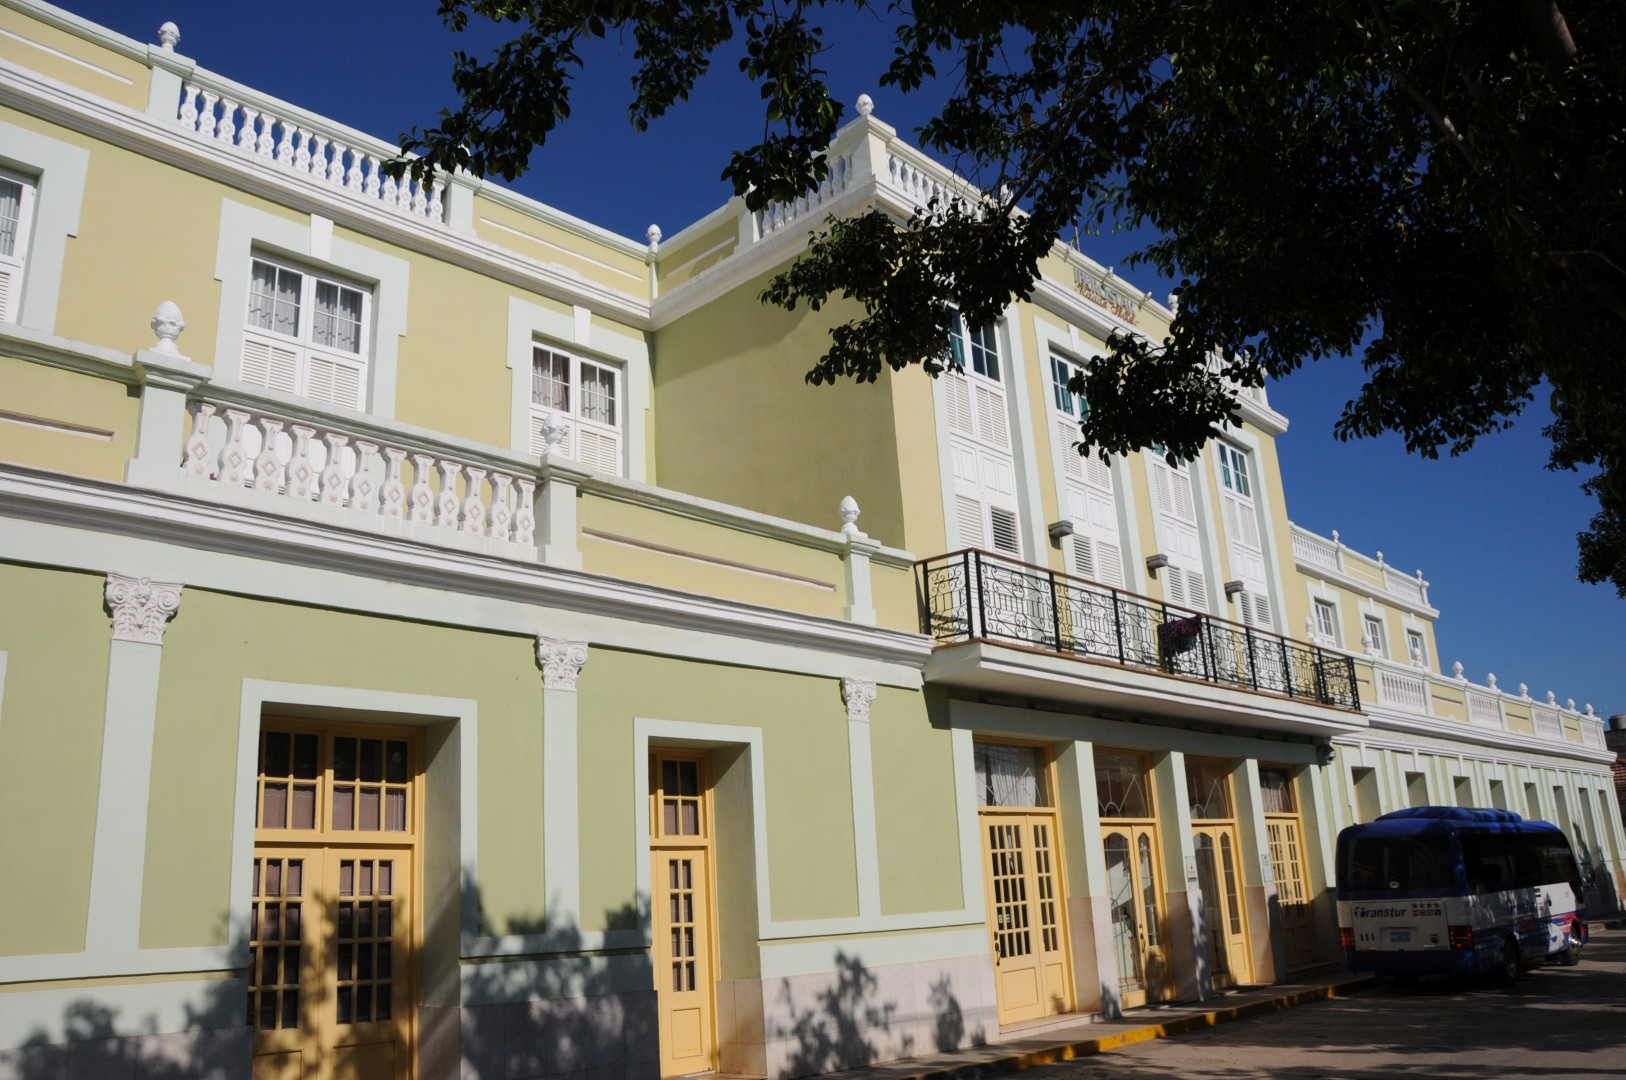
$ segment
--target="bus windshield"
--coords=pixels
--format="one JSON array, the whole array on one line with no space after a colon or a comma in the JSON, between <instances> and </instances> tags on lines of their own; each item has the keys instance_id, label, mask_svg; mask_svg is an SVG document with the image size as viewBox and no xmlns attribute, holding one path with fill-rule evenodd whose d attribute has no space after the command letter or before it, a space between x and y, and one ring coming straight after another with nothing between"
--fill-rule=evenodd
<instances>
[{"instance_id":1,"label":"bus windshield","mask_svg":"<svg viewBox=\"0 0 1626 1080\"><path fill-rule=\"evenodd\" d=\"M1450 892L1457 888L1455 869L1456 860L1448 834L1349 838L1341 847L1338 880L1341 893L1384 892L1390 890L1430 890L1436 893Z\"/></svg>"}]
</instances>

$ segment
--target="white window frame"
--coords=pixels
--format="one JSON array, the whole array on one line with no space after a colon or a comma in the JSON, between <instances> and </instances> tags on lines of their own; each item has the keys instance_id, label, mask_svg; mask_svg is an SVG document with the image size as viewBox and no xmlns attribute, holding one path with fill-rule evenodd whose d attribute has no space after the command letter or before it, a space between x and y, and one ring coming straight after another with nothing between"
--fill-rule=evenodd
<instances>
[{"instance_id":1,"label":"white window frame","mask_svg":"<svg viewBox=\"0 0 1626 1080\"><path fill-rule=\"evenodd\" d=\"M1003 385L1003 358L1000 351L997 324L973 329L956 309L952 314L950 333L950 370L976 376Z\"/></svg>"},{"instance_id":2,"label":"white window frame","mask_svg":"<svg viewBox=\"0 0 1626 1080\"><path fill-rule=\"evenodd\" d=\"M1252 502L1252 485L1246 452L1220 440L1217 447L1222 483L1226 489Z\"/></svg>"},{"instance_id":3,"label":"white window frame","mask_svg":"<svg viewBox=\"0 0 1626 1080\"><path fill-rule=\"evenodd\" d=\"M1407 628L1405 632L1406 638L1408 657L1413 666L1424 668L1428 667L1428 659L1426 639L1421 629L1414 628Z\"/></svg>"},{"instance_id":4,"label":"white window frame","mask_svg":"<svg viewBox=\"0 0 1626 1080\"><path fill-rule=\"evenodd\" d=\"M13 228L12 249L9 253L0 249L0 322L16 323L19 319L22 296L25 286L29 247L32 238L37 180L9 169L0 168L0 182L16 185L19 189L18 214Z\"/></svg>"},{"instance_id":5,"label":"white window frame","mask_svg":"<svg viewBox=\"0 0 1626 1080\"><path fill-rule=\"evenodd\" d=\"M1364 613L1363 618L1363 636L1371 638L1371 649L1379 656L1387 659L1390 655L1387 644L1385 621L1381 615L1372 613Z\"/></svg>"},{"instance_id":6,"label":"white window frame","mask_svg":"<svg viewBox=\"0 0 1626 1080\"><path fill-rule=\"evenodd\" d=\"M241 373L244 381L329 404L366 411L372 343L373 286L258 251L251 252L243 324L243 349ZM261 266L299 278L297 323L292 334L254 322L256 269ZM355 352L337 348L318 339L318 292L324 287L360 296L360 311ZM355 380L354 393L340 393L336 384L330 392L323 392L323 384L344 373L349 373ZM251 360L251 355L264 351L264 378L253 369L258 360Z\"/></svg>"},{"instance_id":7,"label":"white window frame","mask_svg":"<svg viewBox=\"0 0 1626 1080\"><path fill-rule=\"evenodd\" d=\"M958 548L980 548L1019 559L1023 553L1013 429L1004 377L1009 358L1003 354L998 324L972 329L958 311L952 312L951 352L943 386L948 407L950 468ZM999 491L1001 483L1011 490Z\"/></svg>"},{"instance_id":8,"label":"white window frame","mask_svg":"<svg viewBox=\"0 0 1626 1080\"><path fill-rule=\"evenodd\" d=\"M532 340L530 413L531 453L546 453L546 441L541 430L549 418L558 415L569 428L560 447L562 453L591 467L595 471L623 477L626 471L626 404L624 372L619 365L588 357L543 340ZM585 413L584 372L609 376L613 421L609 423L589 418ZM564 362L566 372L564 409L546 400L539 400L537 385L538 367L545 359Z\"/></svg>"},{"instance_id":9,"label":"white window frame","mask_svg":"<svg viewBox=\"0 0 1626 1080\"><path fill-rule=\"evenodd\" d=\"M1312 609L1315 619L1316 633L1336 648L1340 645L1340 641L1338 609L1336 601L1314 596L1312 600Z\"/></svg>"},{"instance_id":10,"label":"white window frame","mask_svg":"<svg viewBox=\"0 0 1626 1080\"><path fill-rule=\"evenodd\" d=\"M68 238L78 236L90 155L88 148L71 144L35 131L0 121L0 168L8 178L29 185L31 206L26 214L26 236L17 246L25 263L21 281L10 291L9 312L1 320L49 334L55 334Z\"/></svg>"}]
</instances>

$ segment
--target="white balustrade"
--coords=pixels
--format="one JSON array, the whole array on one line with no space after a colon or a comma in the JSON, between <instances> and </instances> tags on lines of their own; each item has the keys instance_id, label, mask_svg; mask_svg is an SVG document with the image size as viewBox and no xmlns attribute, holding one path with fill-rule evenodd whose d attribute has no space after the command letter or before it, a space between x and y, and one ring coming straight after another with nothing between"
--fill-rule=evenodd
<instances>
[{"instance_id":1,"label":"white balustrade","mask_svg":"<svg viewBox=\"0 0 1626 1080\"><path fill-rule=\"evenodd\" d=\"M1498 700L1494 695L1469 692L1467 696L1467 710L1470 723L1479 724L1499 728L1506 727Z\"/></svg>"},{"instance_id":2,"label":"white balustrade","mask_svg":"<svg viewBox=\"0 0 1626 1080\"><path fill-rule=\"evenodd\" d=\"M1306 531L1295 526L1292 530L1292 544L1295 557L1313 565L1329 570L1341 571L1337 548L1334 543L1318 535Z\"/></svg>"},{"instance_id":3,"label":"white balustrade","mask_svg":"<svg viewBox=\"0 0 1626 1080\"><path fill-rule=\"evenodd\" d=\"M196 403L192 431L185 444L182 468L189 475L225 486L250 489L281 500L344 507L368 518L407 523L522 545L535 544L534 479L413 448L393 446L344 432L209 402ZM410 459L411 483L405 477Z\"/></svg>"},{"instance_id":4,"label":"white balustrade","mask_svg":"<svg viewBox=\"0 0 1626 1080\"><path fill-rule=\"evenodd\" d=\"M853 167L850 155L843 155L831 160L826 177L814 191L787 203L776 203L757 213L758 236L764 238L817 210L831 203L848 189L853 176Z\"/></svg>"},{"instance_id":5,"label":"white balustrade","mask_svg":"<svg viewBox=\"0 0 1626 1080\"><path fill-rule=\"evenodd\" d=\"M1386 566L1384 572L1386 588L1389 593L1401 599L1420 606L1426 604L1426 599L1419 579L1412 578Z\"/></svg>"},{"instance_id":6,"label":"white balustrade","mask_svg":"<svg viewBox=\"0 0 1626 1080\"><path fill-rule=\"evenodd\" d=\"M442 184L429 186L405 176L398 181L382 174L383 158L268 112L229 100L189 81L184 86L177 119L183 129L202 138L233 149L266 165L292 170L356 197L431 221L443 221Z\"/></svg>"},{"instance_id":7,"label":"white balustrade","mask_svg":"<svg viewBox=\"0 0 1626 1080\"><path fill-rule=\"evenodd\" d=\"M1580 728L1583 744L1602 750L1607 748L1602 720L1589 720L1583 716L1580 720Z\"/></svg>"},{"instance_id":8,"label":"white balustrade","mask_svg":"<svg viewBox=\"0 0 1626 1080\"><path fill-rule=\"evenodd\" d=\"M1379 704L1409 712L1428 715L1430 711L1428 682L1424 677L1376 666L1375 671Z\"/></svg>"},{"instance_id":9,"label":"white balustrade","mask_svg":"<svg viewBox=\"0 0 1626 1080\"><path fill-rule=\"evenodd\" d=\"M1532 706L1531 711L1536 735L1556 739L1562 739L1563 733L1560 715L1557 709L1538 706Z\"/></svg>"}]
</instances>

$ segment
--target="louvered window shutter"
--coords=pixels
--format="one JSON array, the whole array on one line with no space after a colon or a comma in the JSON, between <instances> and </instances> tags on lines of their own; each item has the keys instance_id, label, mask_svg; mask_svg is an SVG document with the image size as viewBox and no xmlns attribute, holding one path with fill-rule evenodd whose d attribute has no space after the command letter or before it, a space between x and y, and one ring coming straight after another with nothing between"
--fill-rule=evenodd
<instances>
[{"instance_id":1,"label":"louvered window shutter","mask_svg":"<svg viewBox=\"0 0 1626 1080\"><path fill-rule=\"evenodd\" d=\"M1076 423L1069 418L1062 417L1056 420L1058 452L1065 477L1072 480L1085 480L1086 461L1078 452L1075 445L1078 440L1078 429Z\"/></svg>"},{"instance_id":2,"label":"louvered window shutter","mask_svg":"<svg viewBox=\"0 0 1626 1080\"><path fill-rule=\"evenodd\" d=\"M1016 515L1012 511L994 506L990 511L990 522L994 549L1003 553L1015 556L1020 554Z\"/></svg>"},{"instance_id":3,"label":"louvered window shutter","mask_svg":"<svg viewBox=\"0 0 1626 1080\"><path fill-rule=\"evenodd\" d=\"M306 396L312 399L346 407L359 409L363 408L363 373L360 366L317 353L311 353L308 362Z\"/></svg>"},{"instance_id":4,"label":"louvered window shutter","mask_svg":"<svg viewBox=\"0 0 1626 1080\"><path fill-rule=\"evenodd\" d=\"M958 548L984 548L986 544L983 522L983 505L980 500L964 495L957 495L955 500L956 504L956 525L959 539Z\"/></svg>"},{"instance_id":5,"label":"louvered window shutter","mask_svg":"<svg viewBox=\"0 0 1626 1080\"><path fill-rule=\"evenodd\" d=\"M947 407L950 430L971 438L975 438L975 426L972 418L971 395L968 377L961 375L949 374L944 376Z\"/></svg>"},{"instance_id":6,"label":"louvered window shutter","mask_svg":"<svg viewBox=\"0 0 1626 1080\"><path fill-rule=\"evenodd\" d=\"M0 321L15 322L18 318L32 216L34 186L18 177L0 174Z\"/></svg>"},{"instance_id":7,"label":"louvered window shutter","mask_svg":"<svg viewBox=\"0 0 1626 1080\"><path fill-rule=\"evenodd\" d=\"M1252 596L1254 621L1252 625L1262 629L1271 630L1274 626L1270 603L1266 595L1262 593L1254 593Z\"/></svg>"},{"instance_id":8,"label":"louvered window shutter","mask_svg":"<svg viewBox=\"0 0 1626 1080\"><path fill-rule=\"evenodd\" d=\"M1094 554L1095 544L1092 538L1086 535L1075 533L1072 538L1072 543L1076 574L1094 580L1098 580L1097 562Z\"/></svg>"},{"instance_id":9,"label":"louvered window shutter","mask_svg":"<svg viewBox=\"0 0 1626 1080\"><path fill-rule=\"evenodd\" d=\"M974 389L977 411L978 436L981 442L994 449L1008 450L1010 445L1004 398L1002 393L990 386L976 385Z\"/></svg>"},{"instance_id":10,"label":"louvered window shutter","mask_svg":"<svg viewBox=\"0 0 1626 1080\"><path fill-rule=\"evenodd\" d=\"M299 353L297 349L250 335L245 335L242 362L242 378L247 382L291 394L298 393Z\"/></svg>"},{"instance_id":11,"label":"louvered window shutter","mask_svg":"<svg viewBox=\"0 0 1626 1080\"><path fill-rule=\"evenodd\" d=\"M1120 545L1098 540L1095 542L1097 569L1096 580L1109 587L1119 589L1126 587Z\"/></svg>"}]
</instances>

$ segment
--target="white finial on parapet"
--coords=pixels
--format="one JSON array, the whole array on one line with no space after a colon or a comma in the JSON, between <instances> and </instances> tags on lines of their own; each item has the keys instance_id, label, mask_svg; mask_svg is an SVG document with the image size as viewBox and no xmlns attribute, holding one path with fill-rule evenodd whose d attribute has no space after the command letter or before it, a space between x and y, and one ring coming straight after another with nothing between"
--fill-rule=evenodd
<instances>
[{"instance_id":1,"label":"white finial on parapet","mask_svg":"<svg viewBox=\"0 0 1626 1080\"><path fill-rule=\"evenodd\" d=\"M1497 679L1496 675L1493 673L1488 673L1487 678L1487 686L1493 690L1498 690Z\"/></svg>"},{"instance_id":2,"label":"white finial on parapet","mask_svg":"<svg viewBox=\"0 0 1626 1080\"><path fill-rule=\"evenodd\" d=\"M1331 531L1331 537L1335 545L1337 544L1341 544L1339 531L1335 529Z\"/></svg>"},{"instance_id":3,"label":"white finial on parapet","mask_svg":"<svg viewBox=\"0 0 1626 1080\"><path fill-rule=\"evenodd\" d=\"M166 300L159 305L150 321L150 326L157 340L151 347L152 351L174 356L181 355L175 344L176 338L185 330L186 324L179 308L175 303Z\"/></svg>"},{"instance_id":4,"label":"white finial on parapet","mask_svg":"<svg viewBox=\"0 0 1626 1080\"><path fill-rule=\"evenodd\" d=\"M1519 685L1518 690L1520 697L1527 699L1529 698L1528 689L1528 684L1521 682Z\"/></svg>"},{"instance_id":5,"label":"white finial on parapet","mask_svg":"<svg viewBox=\"0 0 1626 1080\"><path fill-rule=\"evenodd\" d=\"M872 114L874 105L872 98L867 94L861 94L856 101L856 110L860 116L868 116Z\"/></svg>"},{"instance_id":6,"label":"white finial on parapet","mask_svg":"<svg viewBox=\"0 0 1626 1080\"><path fill-rule=\"evenodd\" d=\"M843 522L841 532L849 539L864 538L865 534L859 530L856 523L861 512L859 505L852 495L844 496L838 507L838 512Z\"/></svg>"},{"instance_id":7,"label":"white finial on parapet","mask_svg":"<svg viewBox=\"0 0 1626 1080\"><path fill-rule=\"evenodd\" d=\"M1464 669L1464 665L1459 661L1453 662L1453 676L1459 680L1465 680Z\"/></svg>"},{"instance_id":8,"label":"white finial on parapet","mask_svg":"<svg viewBox=\"0 0 1626 1080\"><path fill-rule=\"evenodd\" d=\"M176 23L172 21L166 21L158 28L157 35L160 45L165 51L173 51L180 40L180 32Z\"/></svg>"},{"instance_id":9,"label":"white finial on parapet","mask_svg":"<svg viewBox=\"0 0 1626 1080\"><path fill-rule=\"evenodd\" d=\"M659 226L655 224L650 224L646 231L646 239L648 243L649 250L653 252L657 251L663 235Z\"/></svg>"},{"instance_id":10,"label":"white finial on parapet","mask_svg":"<svg viewBox=\"0 0 1626 1080\"><path fill-rule=\"evenodd\" d=\"M1584 706L1584 711L1587 716L1591 717L1595 715L1594 711L1594 707L1590 702Z\"/></svg>"},{"instance_id":11,"label":"white finial on parapet","mask_svg":"<svg viewBox=\"0 0 1626 1080\"><path fill-rule=\"evenodd\" d=\"M1376 562L1381 566L1385 565L1384 558L1384 553L1380 550L1375 553Z\"/></svg>"},{"instance_id":12,"label":"white finial on parapet","mask_svg":"<svg viewBox=\"0 0 1626 1080\"><path fill-rule=\"evenodd\" d=\"M1566 698L1566 709L1571 712L1576 711L1576 704L1574 698Z\"/></svg>"},{"instance_id":13,"label":"white finial on parapet","mask_svg":"<svg viewBox=\"0 0 1626 1080\"><path fill-rule=\"evenodd\" d=\"M1555 692L1549 690L1546 694L1546 700L1549 705L1555 705L1557 704Z\"/></svg>"},{"instance_id":14,"label":"white finial on parapet","mask_svg":"<svg viewBox=\"0 0 1626 1080\"><path fill-rule=\"evenodd\" d=\"M1178 315L1179 307L1179 298L1177 293L1170 292L1167 298L1167 306L1171 313Z\"/></svg>"}]
</instances>

